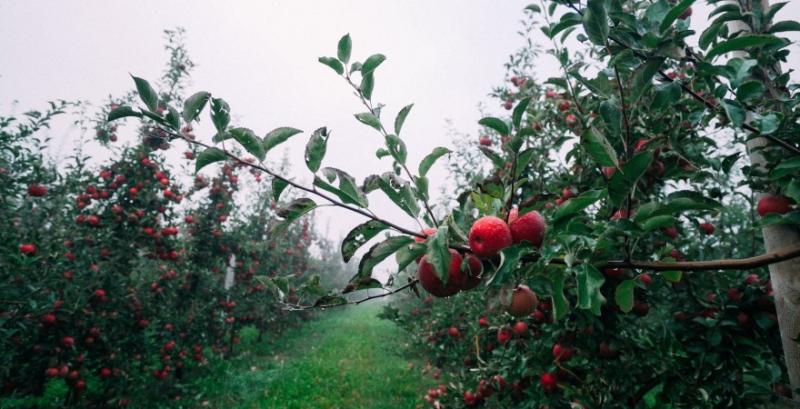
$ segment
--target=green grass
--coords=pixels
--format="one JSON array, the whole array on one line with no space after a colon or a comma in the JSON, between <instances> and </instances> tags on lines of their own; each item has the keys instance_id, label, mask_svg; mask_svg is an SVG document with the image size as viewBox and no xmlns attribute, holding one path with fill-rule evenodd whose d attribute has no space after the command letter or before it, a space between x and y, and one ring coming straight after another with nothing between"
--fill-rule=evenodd
<instances>
[{"instance_id":1,"label":"green grass","mask_svg":"<svg viewBox=\"0 0 800 409\"><path fill-rule=\"evenodd\" d=\"M409 367L410 359L404 339L408 335L393 323L376 317L382 305L376 303L338 310L322 312L318 318L284 334L269 347L265 342L257 344L245 334L242 347L246 352L234 361L221 364L216 374L203 380L199 386L209 400L208 406L216 408L270 408L293 409L358 408L405 409L423 407L420 397L432 383L420 374L418 362L414 362L414 369Z\"/></svg>"}]
</instances>

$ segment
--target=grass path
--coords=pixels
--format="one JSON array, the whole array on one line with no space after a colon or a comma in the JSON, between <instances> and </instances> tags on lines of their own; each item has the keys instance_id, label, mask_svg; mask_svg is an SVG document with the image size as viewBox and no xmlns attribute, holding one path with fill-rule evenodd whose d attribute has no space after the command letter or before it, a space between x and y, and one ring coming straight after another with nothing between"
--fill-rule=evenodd
<instances>
[{"instance_id":1,"label":"grass path","mask_svg":"<svg viewBox=\"0 0 800 409\"><path fill-rule=\"evenodd\" d=\"M356 408L407 409L423 407L420 399L425 388L431 386L431 380L422 378L420 371L409 367L409 356L404 340L406 333L391 322L376 317L382 306L376 303L334 311L322 312L319 318L285 334L270 347L260 344L242 345L248 352L220 369L221 373L203 385L209 399L208 406L218 408L267 408L295 409Z\"/></svg>"}]
</instances>

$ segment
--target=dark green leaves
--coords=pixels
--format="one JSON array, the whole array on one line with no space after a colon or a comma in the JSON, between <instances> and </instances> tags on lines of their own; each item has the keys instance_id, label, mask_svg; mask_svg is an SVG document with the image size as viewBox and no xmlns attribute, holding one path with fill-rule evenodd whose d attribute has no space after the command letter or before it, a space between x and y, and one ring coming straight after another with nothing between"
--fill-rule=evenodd
<instances>
[{"instance_id":1,"label":"dark green leaves","mask_svg":"<svg viewBox=\"0 0 800 409\"><path fill-rule=\"evenodd\" d=\"M338 43L337 52L338 59L345 64L349 62L352 46L352 41L350 36L351 35L347 34L341 38Z\"/></svg>"},{"instance_id":2,"label":"dark green leaves","mask_svg":"<svg viewBox=\"0 0 800 409\"><path fill-rule=\"evenodd\" d=\"M430 237L426 240L426 249L427 261L433 265L437 275L444 284L447 284L449 275L449 268L451 259L451 255L448 246L448 226L440 226L434 236Z\"/></svg>"},{"instance_id":3,"label":"dark green leaves","mask_svg":"<svg viewBox=\"0 0 800 409\"><path fill-rule=\"evenodd\" d=\"M664 61L664 58L648 58L648 60L635 70L630 91L630 98L626 102L630 105L636 104L641 96L651 88L653 78L660 68Z\"/></svg>"},{"instance_id":4,"label":"dark green leaves","mask_svg":"<svg viewBox=\"0 0 800 409\"><path fill-rule=\"evenodd\" d=\"M386 58L383 54L374 54L366 59L362 65L361 69L362 75L367 75L373 72Z\"/></svg>"},{"instance_id":5,"label":"dark green leaves","mask_svg":"<svg viewBox=\"0 0 800 409\"><path fill-rule=\"evenodd\" d=\"M342 75L344 72L344 68L342 64L338 59L331 57L319 57L318 61L334 70L337 74Z\"/></svg>"},{"instance_id":6,"label":"dark green leaves","mask_svg":"<svg viewBox=\"0 0 800 409\"><path fill-rule=\"evenodd\" d=\"M273 178L271 186L272 186L272 197L275 202L279 201L281 193L283 192L288 185L288 183L286 180L278 178Z\"/></svg>"},{"instance_id":7,"label":"dark green leaves","mask_svg":"<svg viewBox=\"0 0 800 409\"><path fill-rule=\"evenodd\" d=\"M418 172L419 170L419 175L424 177L435 162L438 159L442 156L451 152L449 149L442 147L437 147L420 162Z\"/></svg>"},{"instance_id":8,"label":"dark green leaves","mask_svg":"<svg viewBox=\"0 0 800 409\"><path fill-rule=\"evenodd\" d=\"M521 123L522 118L530 102L530 96L521 100L514 109L512 115L512 123L515 128L519 128Z\"/></svg>"},{"instance_id":9,"label":"dark green leaves","mask_svg":"<svg viewBox=\"0 0 800 409\"><path fill-rule=\"evenodd\" d=\"M229 134L247 150L251 154L261 161L263 161L265 156L265 152L259 139L252 130L245 128L234 128L229 131Z\"/></svg>"},{"instance_id":10,"label":"dark green leaves","mask_svg":"<svg viewBox=\"0 0 800 409\"><path fill-rule=\"evenodd\" d=\"M553 223L574 215L588 207L603 197L603 190L592 190L583 193L576 197L569 199L556 209L553 215Z\"/></svg>"},{"instance_id":11,"label":"dark green leaves","mask_svg":"<svg viewBox=\"0 0 800 409\"><path fill-rule=\"evenodd\" d=\"M322 161L325 155L328 137L330 135L325 126L314 131L306 146L305 153L305 159L308 169L315 173L319 170Z\"/></svg>"},{"instance_id":12,"label":"dark green leaves","mask_svg":"<svg viewBox=\"0 0 800 409\"><path fill-rule=\"evenodd\" d=\"M328 183L318 177L315 178L314 185L325 190L335 194L345 203L354 204L361 207L368 207L368 202L366 196L356 184L354 178L345 172L339 169L328 167L322 169L323 175L327 178ZM338 189L330 184L338 179Z\"/></svg>"},{"instance_id":13,"label":"dark green leaves","mask_svg":"<svg viewBox=\"0 0 800 409\"><path fill-rule=\"evenodd\" d=\"M589 127L583 134L581 138L581 144L598 164L601 166L612 167L618 167L618 158L615 150L608 140L595 127Z\"/></svg>"},{"instance_id":14,"label":"dark green leaves","mask_svg":"<svg viewBox=\"0 0 800 409\"><path fill-rule=\"evenodd\" d=\"M280 127L273 130L266 135L263 139L263 148L265 153L267 152L276 146L284 142L293 136L302 132L301 130L290 127Z\"/></svg>"},{"instance_id":15,"label":"dark green leaves","mask_svg":"<svg viewBox=\"0 0 800 409\"><path fill-rule=\"evenodd\" d=\"M659 27L659 31L662 33L666 32L678 18L682 14L693 4L695 0L683 0L675 6L670 10L662 21Z\"/></svg>"},{"instance_id":16,"label":"dark green leaves","mask_svg":"<svg viewBox=\"0 0 800 409\"><path fill-rule=\"evenodd\" d=\"M583 16L583 26L587 36L592 43L601 46L605 46L609 32L608 17L604 0L588 0Z\"/></svg>"},{"instance_id":17,"label":"dark green leaves","mask_svg":"<svg viewBox=\"0 0 800 409\"><path fill-rule=\"evenodd\" d=\"M477 122L481 125L489 127L497 132L502 135L509 135L510 131L507 124L502 120L498 118L494 117L487 117L482 119Z\"/></svg>"},{"instance_id":18,"label":"dark green leaves","mask_svg":"<svg viewBox=\"0 0 800 409\"><path fill-rule=\"evenodd\" d=\"M211 94L205 91L201 91L192 95L184 101L182 117L187 123L196 119L202 111L210 98Z\"/></svg>"},{"instance_id":19,"label":"dark green leaves","mask_svg":"<svg viewBox=\"0 0 800 409\"><path fill-rule=\"evenodd\" d=\"M130 107L126 106L121 106L109 112L107 119L110 122L121 118L128 117L137 117L141 118L142 114L139 112L134 110Z\"/></svg>"},{"instance_id":20,"label":"dark green leaves","mask_svg":"<svg viewBox=\"0 0 800 409\"><path fill-rule=\"evenodd\" d=\"M341 252L343 260L346 264L350 260L358 249L375 236L389 227L385 224L375 220L370 220L358 226L349 232L343 241L341 247Z\"/></svg>"},{"instance_id":21,"label":"dark green leaves","mask_svg":"<svg viewBox=\"0 0 800 409\"><path fill-rule=\"evenodd\" d=\"M379 131L381 130L381 125L380 121L376 116L369 112L361 113L353 115L362 123L367 125Z\"/></svg>"},{"instance_id":22,"label":"dark green leaves","mask_svg":"<svg viewBox=\"0 0 800 409\"><path fill-rule=\"evenodd\" d=\"M157 111L158 105L158 95L149 83L149 82L143 79L138 77L132 76L140 98L145 105L149 111L153 112Z\"/></svg>"},{"instance_id":23,"label":"dark green leaves","mask_svg":"<svg viewBox=\"0 0 800 409\"><path fill-rule=\"evenodd\" d=\"M506 248L501 251L501 263L497 270L487 282L487 285L493 287L497 287L501 286L513 277L513 273L517 269L520 260L524 255L529 254L532 250L530 246L526 244L517 244Z\"/></svg>"},{"instance_id":24,"label":"dark green leaves","mask_svg":"<svg viewBox=\"0 0 800 409\"><path fill-rule=\"evenodd\" d=\"M211 98L211 115L212 121L219 134L223 134L230 121L230 107L227 102L220 98Z\"/></svg>"},{"instance_id":25,"label":"dark green leaves","mask_svg":"<svg viewBox=\"0 0 800 409\"><path fill-rule=\"evenodd\" d=\"M643 151L633 156L627 163L623 165L621 172L615 172L608 184L609 200L618 208L639 179L649 167L653 159L652 153L648 151Z\"/></svg>"},{"instance_id":26,"label":"dark green leaves","mask_svg":"<svg viewBox=\"0 0 800 409\"><path fill-rule=\"evenodd\" d=\"M373 246L362 258L359 264L358 272L356 277L362 279L370 277L373 269L377 265L389 256L393 254L403 247L413 243L414 240L406 236L396 236L388 239Z\"/></svg>"},{"instance_id":27,"label":"dark green leaves","mask_svg":"<svg viewBox=\"0 0 800 409\"><path fill-rule=\"evenodd\" d=\"M632 280L625 280L616 287L615 294L615 299L616 303L620 308L624 312L629 312L632 310L634 302L634 296L635 282Z\"/></svg>"},{"instance_id":28,"label":"dark green leaves","mask_svg":"<svg viewBox=\"0 0 800 409\"><path fill-rule=\"evenodd\" d=\"M785 43L783 39L770 35L752 34L748 34L725 41L718 44L710 50L706 56L706 60L710 61L717 56L733 51L742 50L746 50L758 47L772 45L777 45Z\"/></svg>"},{"instance_id":29,"label":"dark green leaves","mask_svg":"<svg viewBox=\"0 0 800 409\"><path fill-rule=\"evenodd\" d=\"M277 215L284 219L284 220L273 226L270 232L273 238L285 232L289 225L315 208L316 208L316 204L313 200L306 198L298 198L289 203L286 207L281 208L277 210Z\"/></svg>"},{"instance_id":30,"label":"dark green leaves","mask_svg":"<svg viewBox=\"0 0 800 409\"><path fill-rule=\"evenodd\" d=\"M413 106L413 104L409 104L401 109L396 118L394 124L395 134L399 135L406 118Z\"/></svg>"},{"instance_id":31,"label":"dark green leaves","mask_svg":"<svg viewBox=\"0 0 800 409\"><path fill-rule=\"evenodd\" d=\"M605 280L604 276L600 272L597 268L589 264L582 264L576 270L578 297L578 308L591 310L595 315L599 316L601 312L601 306L606 301L600 290Z\"/></svg>"},{"instance_id":32,"label":"dark green leaves","mask_svg":"<svg viewBox=\"0 0 800 409\"><path fill-rule=\"evenodd\" d=\"M220 161L226 160L227 156L224 151L214 147L206 149L198 154L195 163L195 171L197 172L204 167L209 164Z\"/></svg>"},{"instance_id":33,"label":"dark green leaves","mask_svg":"<svg viewBox=\"0 0 800 409\"><path fill-rule=\"evenodd\" d=\"M800 22L794 21L781 21L770 26L768 32L771 33L783 32L794 31L800 31Z\"/></svg>"},{"instance_id":34,"label":"dark green leaves","mask_svg":"<svg viewBox=\"0 0 800 409\"><path fill-rule=\"evenodd\" d=\"M670 107L673 104L680 100L682 91L680 85L676 82L668 82L670 83L658 84L656 87L655 94L650 106L651 110L659 110Z\"/></svg>"}]
</instances>

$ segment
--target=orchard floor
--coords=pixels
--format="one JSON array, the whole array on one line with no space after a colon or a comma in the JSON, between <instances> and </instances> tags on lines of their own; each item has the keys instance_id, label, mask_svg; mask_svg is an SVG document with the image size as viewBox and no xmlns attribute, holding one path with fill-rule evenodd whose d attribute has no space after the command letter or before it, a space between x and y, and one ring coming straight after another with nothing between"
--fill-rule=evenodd
<instances>
[{"instance_id":1,"label":"orchard floor","mask_svg":"<svg viewBox=\"0 0 800 409\"><path fill-rule=\"evenodd\" d=\"M205 381L201 387L208 399L202 406L216 408L302 409L349 408L409 409L424 406L420 398L427 388L433 385L431 378L424 378L420 370L420 362L414 360L404 340L408 335L393 323L376 317L382 307L381 302L322 312L318 317L299 328L285 332L271 347L244 337L242 347L245 352L238 358L221 366L216 375Z\"/></svg>"}]
</instances>

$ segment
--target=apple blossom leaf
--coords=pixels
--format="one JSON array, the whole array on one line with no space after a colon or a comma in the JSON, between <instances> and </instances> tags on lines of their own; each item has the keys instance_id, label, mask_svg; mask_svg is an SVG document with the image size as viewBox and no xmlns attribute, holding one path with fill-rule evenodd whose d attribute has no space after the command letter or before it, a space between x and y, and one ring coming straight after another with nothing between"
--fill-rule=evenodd
<instances>
[{"instance_id":1,"label":"apple blossom leaf","mask_svg":"<svg viewBox=\"0 0 800 409\"><path fill-rule=\"evenodd\" d=\"M518 155L517 164L515 175L516 178L520 177L525 170L525 169L532 160L536 152L534 148L530 148L523 151Z\"/></svg>"},{"instance_id":2,"label":"apple blossom leaf","mask_svg":"<svg viewBox=\"0 0 800 409\"><path fill-rule=\"evenodd\" d=\"M429 184L428 178L423 176L414 177L414 182L416 189L418 195L421 200L426 201L428 200L428 192L429 192L428 188Z\"/></svg>"},{"instance_id":3,"label":"apple blossom leaf","mask_svg":"<svg viewBox=\"0 0 800 409\"><path fill-rule=\"evenodd\" d=\"M572 12L566 12L561 18L558 23L554 23L548 30L545 34L551 39L552 39L561 32L569 28L573 27L582 23L582 19L580 15L576 13Z\"/></svg>"},{"instance_id":4,"label":"apple blossom leaf","mask_svg":"<svg viewBox=\"0 0 800 409\"><path fill-rule=\"evenodd\" d=\"M395 236L376 244L367 251L361 259L359 265L357 273L350 282L358 281L370 277L375 266L405 246L411 245L415 241L411 238L406 236Z\"/></svg>"},{"instance_id":5,"label":"apple blossom leaf","mask_svg":"<svg viewBox=\"0 0 800 409\"><path fill-rule=\"evenodd\" d=\"M147 110L143 110L144 111L141 111L142 115L160 124L165 125L166 123L164 119L158 114Z\"/></svg>"},{"instance_id":6,"label":"apple blossom leaf","mask_svg":"<svg viewBox=\"0 0 800 409\"><path fill-rule=\"evenodd\" d=\"M605 298L602 294L600 290L605 280L603 274L595 267L589 264L581 264L576 270L578 301L578 308L591 310L595 315L599 316L601 311L601 305L605 302Z\"/></svg>"},{"instance_id":7,"label":"apple blossom leaf","mask_svg":"<svg viewBox=\"0 0 800 409\"><path fill-rule=\"evenodd\" d=\"M670 270L668 271L663 271L660 273L662 277L669 282L674 282L672 283L680 282L682 278L682 271Z\"/></svg>"},{"instance_id":8,"label":"apple blossom leaf","mask_svg":"<svg viewBox=\"0 0 800 409\"><path fill-rule=\"evenodd\" d=\"M385 137L386 145L391 156L400 164L405 165L407 157L407 149L404 141L395 135L390 134Z\"/></svg>"},{"instance_id":9,"label":"apple blossom leaf","mask_svg":"<svg viewBox=\"0 0 800 409\"><path fill-rule=\"evenodd\" d=\"M490 160L496 168L501 168L506 164L502 157L495 152L490 148L486 146L480 146L479 149L486 157L490 159Z\"/></svg>"},{"instance_id":10,"label":"apple blossom leaf","mask_svg":"<svg viewBox=\"0 0 800 409\"><path fill-rule=\"evenodd\" d=\"M634 219L637 223L641 223L648 219L659 216L666 215L678 215L686 211L692 210L707 211L719 211L723 206L718 202L712 199L701 197L695 192L678 191L673 193L678 195L670 197L668 201L662 203L654 202L649 202L638 207Z\"/></svg>"},{"instance_id":11,"label":"apple blossom leaf","mask_svg":"<svg viewBox=\"0 0 800 409\"><path fill-rule=\"evenodd\" d=\"M149 82L141 78L132 75L138 93L140 98L150 112L156 112L158 107L158 95Z\"/></svg>"},{"instance_id":12,"label":"apple blossom leaf","mask_svg":"<svg viewBox=\"0 0 800 409\"><path fill-rule=\"evenodd\" d=\"M337 56L339 60L343 63L348 63L351 55L352 45L352 41L349 33L340 38L338 43L337 52Z\"/></svg>"},{"instance_id":13,"label":"apple blossom leaf","mask_svg":"<svg viewBox=\"0 0 800 409\"><path fill-rule=\"evenodd\" d=\"M419 208L411 190L408 182L402 180L392 172L386 172L379 178L374 181L378 186L387 196L393 202L410 216L415 219L419 212Z\"/></svg>"},{"instance_id":14,"label":"apple blossom leaf","mask_svg":"<svg viewBox=\"0 0 800 409\"><path fill-rule=\"evenodd\" d=\"M555 320L559 320L565 317L570 312L570 305L564 293L566 279L568 275L565 271L556 271L552 273L547 277L551 280L552 288L552 294L553 316Z\"/></svg>"},{"instance_id":15,"label":"apple blossom leaf","mask_svg":"<svg viewBox=\"0 0 800 409\"><path fill-rule=\"evenodd\" d=\"M617 136L621 134L621 128L622 118L619 104L612 100L605 100L599 104L599 112L602 119L612 136Z\"/></svg>"},{"instance_id":16,"label":"apple blossom leaf","mask_svg":"<svg viewBox=\"0 0 800 409\"><path fill-rule=\"evenodd\" d=\"M305 149L305 161L309 170L314 173L318 172L327 149L327 141L330 135L326 127L321 127L313 132Z\"/></svg>"},{"instance_id":17,"label":"apple blossom leaf","mask_svg":"<svg viewBox=\"0 0 800 409\"><path fill-rule=\"evenodd\" d=\"M524 114L527 108L530 103L531 99L529 96L519 101L512 114L512 123L515 128L519 128Z\"/></svg>"},{"instance_id":18,"label":"apple blossom leaf","mask_svg":"<svg viewBox=\"0 0 800 409\"><path fill-rule=\"evenodd\" d=\"M177 111L173 107L168 105L167 108L167 113L165 117L166 124L172 129L176 131L180 130L180 117Z\"/></svg>"},{"instance_id":19,"label":"apple blossom leaf","mask_svg":"<svg viewBox=\"0 0 800 409\"><path fill-rule=\"evenodd\" d=\"M217 148L211 147L199 153L195 161L195 172L199 172L205 166L215 162L227 160L227 156L225 152Z\"/></svg>"},{"instance_id":20,"label":"apple blossom leaf","mask_svg":"<svg viewBox=\"0 0 800 409\"><path fill-rule=\"evenodd\" d=\"M363 76L360 84L359 89L366 100L371 100L372 93L374 88L374 77L372 73Z\"/></svg>"},{"instance_id":21,"label":"apple blossom leaf","mask_svg":"<svg viewBox=\"0 0 800 409\"><path fill-rule=\"evenodd\" d=\"M263 139L262 143L264 152L266 153L276 146L288 140L289 138L302 132L301 130L295 128L289 127L279 127L269 132Z\"/></svg>"},{"instance_id":22,"label":"apple blossom leaf","mask_svg":"<svg viewBox=\"0 0 800 409\"><path fill-rule=\"evenodd\" d=\"M343 260L346 264L352 258L358 249L381 232L387 229L389 226L382 222L374 220L370 220L351 230L342 242L341 247L341 252Z\"/></svg>"},{"instance_id":23,"label":"apple blossom leaf","mask_svg":"<svg viewBox=\"0 0 800 409\"><path fill-rule=\"evenodd\" d=\"M633 105L637 103L641 96L648 92L653 85L653 78L660 68L664 61L664 58L656 57L649 58L634 71L632 80L632 84L630 88L630 96L625 102L629 105Z\"/></svg>"},{"instance_id":24,"label":"apple blossom leaf","mask_svg":"<svg viewBox=\"0 0 800 409\"><path fill-rule=\"evenodd\" d=\"M634 280L629 279L622 282L618 285L615 291L615 301L622 311L626 313L630 312L632 310L634 302L634 294L635 284Z\"/></svg>"},{"instance_id":25,"label":"apple blossom leaf","mask_svg":"<svg viewBox=\"0 0 800 409\"><path fill-rule=\"evenodd\" d=\"M609 30L608 15L605 6L605 0L588 0L583 15L583 24L586 34L590 41L596 45L605 46L608 38Z\"/></svg>"},{"instance_id":26,"label":"apple blossom leaf","mask_svg":"<svg viewBox=\"0 0 800 409\"><path fill-rule=\"evenodd\" d=\"M674 216L670 215L662 215L658 216L655 216L646 220L642 223L641 228L645 231L652 231L658 229L675 225L675 220Z\"/></svg>"},{"instance_id":27,"label":"apple blossom leaf","mask_svg":"<svg viewBox=\"0 0 800 409\"><path fill-rule=\"evenodd\" d=\"M710 44L716 39L719 32L724 26L724 21L716 21L708 26L701 34L698 40L698 46L703 50L707 49Z\"/></svg>"},{"instance_id":28,"label":"apple blossom leaf","mask_svg":"<svg viewBox=\"0 0 800 409\"><path fill-rule=\"evenodd\" d=\"M507 124L502 120L498 118L494 117L485 117L478 121L479 124L487 127L494 130L500 134L505 136L510 134L510 130Z\"/></svg>"},{"instance_id":29,"label":"apple blossom leaf","mask_svg":"<svg viewBox=\"0 0 800 409\"><path fill-rule=\"evenodd\" d=\"M762 82L757 80L753 80L751 81L747 81L741 84L736 90L736 96L738 100L746 102L760 97L764 94L765 88Z\"/></svg>"},{"instance_id":30,"label":"apple blossom leaf","mask_svg":"<svg viewBox=\"0 0 800 409\"><path fill-rule=\"evenodd\" d=\"M427 238L425 242L426 248L426 258L427 262L433 265L436 274L445 286L449 278L449 268L451 260L451 256L448 245L448 226L440 226L434 235Z\"/></svg>"},{"instance_id":31,"label":"apple blossom leaf","mask_svg":"<svg viewBox=\"0 0 800 409\"><path fill-rule=\"evenodd\" d=\"M786 40L780 38L772 35L756 34L747 34L724 41L711 48L706 55L705 60L710 62L717 56L733 51L739 51L764 46L772 46L786 43Z\"/></svg>"},{"instance_id":32,"label":"apple blossom leaf","mask_svg":"<svg viewBox=\"0 0 800 409\"><path fill-rule=\"evenodd\" d=\"M273 178L271 186L272 186L272 197L275 202L279 201L281 194L289 184L286 180L278 178Z\"/></svg>"},{"instance_id":33,"label":"apple blossom leaf","mask_svg":"<svg viewBox=\"0 0 800 409\"><path fill-rule=\"evenodd\" d=\"M685 11L691 7L695 0L683 0L672 8L666 15L659 26L659 30L662 34L666 32L672 25Z\"/></svg>"},{"instance_id":34,"label":"apple blossom leaf","mask_svg":"<svg viewBox=\"0 0 800 409\"><path fill-rule=\"evenodd\" d=\"M577 214L596 202L605 195L603 190L591 190L582 193L578 196L570 199L561 204L555 211L553 214L553 223L554 223Z\"/></svg>"},{"instance_id":35,"label":"apple blossom leaf","mask_svg":"<svg viewBox=\"0 0 800 409\"><path fill-rule=\"evenodd\" d=\"M619 207L633 188L649 167L653 159L653 154L649 151L643 151L636 154L626 163L622 167L621 171L615 172L608 183L609 199L613 205Z\"/></svg>"},{"instance_id":36,"label":"apple blossom leaf","mask_svg":"<svg viewBox=\"0 0 800 409\"><path fill-rule=\"evenodd\" d=\"M144 115L128 106L121 106L117 108L110 111L107 117L107 121L110 122L119 119L127 117L136 117L140 118Z\"/></svg>"},{"instance_id":37,"label":"apple blossom leaf","mask_svg":"<svg viewBox=\"0 0 800 409\"><path fill-rule=\"evenodd\" d=\"M651 110L660 110L668 107L679 101L681 96L682 91L678 82L671 82L657 85L656 84L654 96L651 102L650 107Z\"/></svg>"},{"instance_id":38,"label":"apple blossom leaf","mask_svg":"<svg viewBox=\"0 0 800 409\"><path fill-rule=\"evenodd\" d=\"M398 264L398 272L402 272L406 267L415 262L425 254L426 250L426 245L419 243L414 243L403 247L399 249L395 255L396 260Z\"/></svg>"},{"instance_id":39,"label":"apple blossom leaf","mask_svg":"<svg viewBox=\"0 0 800 409\"><path fill-rule=\"evenodd\" d=\"M245 149L249 153L256 157L259 161L263 161L265 157L265 152L259 139L251 129L241 127L232 129L228 132L232 138L241 144Z\"/></svg>"},{"instance_id":40,"label":"apple blossom leaf","mask_svg":"<svg viewBox=\"0 0 800 409\"><path fill-rule=\"evenodd\" d=\"M347 304L348 302L344 297L332 295L326 295L316 300L313 307L332 307Z\"/></svg>"},{"instance_id":41,"label":"apple blossom leaf","mask_svg":"<svg viewBox=\"0 0 800 409\"><path fill-rule=\"evenodd\" d=\"M227 102L220 98L211 98L211 120L219 134L224 133L230 121L230 107Z\"/></svg>"},{"instance_id":42,"label":"apple blossom leaf","mask_svg":"<svg viewBox=\"0 0 800 409\"><path fill-rule=\"evenodd\" d=\"M319 57L318 61L334 70L337 74L342 75L344 72L344 67L341 62L337 59L332 57Z\"/></svg>"},{"instance_id":43,"label":"apple blossom leaf","mask_svg":"<svg viewBox=\"0 0 800 409\"><path fill-rule=\"evenodd\" d=\"M452 152L448 149L443 147L437 147L420 162L418 171L420 176L425 176L429 170L438 159L443 156Z\"/></svg>"},{"instance_id":44,"label":"apple blossom leaf","mask_svg":"<svg viewBox=\"0 0 800 409\"><path fill-rule=\"evenodd\" d=\"M353 178L340 170L332 168L323 168L321 172L334 175L333 180L339 179L339 187L337 188L319 177L315 177L313 185L338 196L343 202L356 205L360 207L368 207L367 199L363 192L356 186Z\"/></svg>"},{"instance_id":45,"label":"apple blossom leaf","mask_svg":"<svg viewBox=\"0 0 800 409\"><path fill-rule=\"evenodd\" d=\"M497 288L508 282L510 278L512 278L521 258L525 255L533 252L531 246L526 243L519 243L501 250L501 262L498 268L486 282L486 286L490 287Z\"/></svg>"},{"instance_id":46,"label":"apple blossom leaf","mask_svg":"<svg viewBox=\"0 0 800 409\"><path fill-rule=\"evenodd\" d=\"M376 116L368 112L363 113L359 113L354 115L356 119L362 123L371 127L379 131L381 130L381 125L380 121Z\"/></svg>"},{"instance_id":47,"label":"apple blossom leaf","mask_svg":"<svg viewBox=\"0 0 800 409\"><path fill-rule=\"evenodd\" d=\"M374 54L365 60L361 67L361 71L362 75L367 75L372 73L381 63L385 61L386 57L381 54Z\"/></svg>"},{"instance_id":48,"label":"apple blossom leaf","mask_svg":"<svg viewBox=\"0 0 800 409\"><path fill-rule=\"evenodd\" d=\"M394 124L395 134L399 135L403 125L408 115L414 104L412 103L402 108L397 115Z\"/></svg>"},{"instance_id":49,"label":"apple blossom leaf","mask_svg":"<svg viewBox=\"0 0 800 409\"><path fill-rule=\"evenodd\" d=\"M194 94L187 98L184 102L183 110L182 114L184 121L188 123L194 121L202 111L212 95L208 92L202 91Z\"/></svg>"},{"instance_id":50,"label":"apple blossom leaf","mask_svg":"<svg viewBox=\"0 0 800 409\"><path fill-rule=\"evenodd\" d=\"M275 238L283 234L287 230L289 225L317 207L316 203L312 199L306 198L299 198L292 201L286 206L278 209L276 212L278 216L284 219L271 227L269 234L270 238Z\"/></svg>"},{"instance_id":51,"label":"apple blossom leaf","mask_svg":"<svg viewBox=\"0 0 800 409\"><path fill-rule=\"evenodd\" d=\"M602 133L594 127L588 127L581 137L581 144L598 164L601 166L610 167L618 167L619 161L615 149Z\"/></svg>"}]
</instances>

